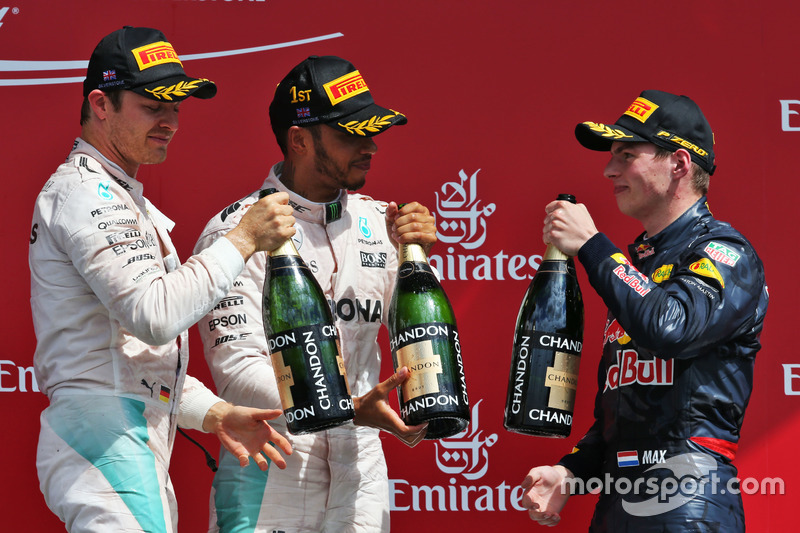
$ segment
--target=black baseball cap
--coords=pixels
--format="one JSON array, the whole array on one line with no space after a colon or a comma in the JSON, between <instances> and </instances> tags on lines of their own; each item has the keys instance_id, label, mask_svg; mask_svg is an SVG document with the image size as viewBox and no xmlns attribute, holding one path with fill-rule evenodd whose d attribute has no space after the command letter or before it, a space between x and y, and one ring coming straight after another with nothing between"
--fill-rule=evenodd
<instances>
[{"instance_id":1,"label":"black baseball cap","mask_svg":"<svg viewBox=\"0 0 800 533\"><path fill-rule=\"evenodd\" d=\"M302 127L324 124L349 134L370 137L381 133L393 125L403 125L408 121L404 114L376 105L362 74L349 62L337 56L310 56L291 70L278 86L269 108L269 115L273 130L277 131L297 125Z\"/></svg>"},{"instance_id":2,"label":"black baseball cap","mask_svg":"<svg viewBox=\"0 0 800 533\"><path fill-rule=\"evenodd\" d=\"M83 92L85 97L94 89L104 90L125 89L157 101L180 101L190 96L206 99L214 96L217 90L216 85L207 79L190 77L185 74L182 64L177 54L162 32L151 28L125 26L103 38L96 47L89 61Z\"/></svg>"},{"instance_id":3,"label":"black baseball cap","mask_svg":"<svg viewBox=\"0 0 800 533\"><path fill-rule=\"evenodd\" d=\"M599 151L609 151L613 142L648 142L674 152L681 148L686 149L694 162L712 175L716 167L713 148L714 136L710 126L697 104L686 96L680 96L657 90L644 90L612 126L596 122L584 122L576 126L575 131L576 138L584 147Z\"/></svg>"}]
</instances>

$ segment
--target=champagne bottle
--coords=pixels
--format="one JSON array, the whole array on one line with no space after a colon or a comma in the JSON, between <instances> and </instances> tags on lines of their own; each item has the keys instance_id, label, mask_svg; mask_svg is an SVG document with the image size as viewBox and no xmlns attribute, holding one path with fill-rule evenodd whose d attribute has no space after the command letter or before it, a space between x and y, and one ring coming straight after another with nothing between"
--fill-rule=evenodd
<instances>
[{"instance_id":1,"label":"champagne bottle","mask_svg":"<svg viewBox=\"0 0 800 533\"><path fill-rule=\"evenodd\" d=\"M504 426L508 431L546 437L568 437L571 429L583 336L584 317L583 304L573 260L550 243L546 248L542 262L525 294L517 318L505 411ZM562 194L556 198L575 203L575 196Z\"/></svg>"},{"instance_id":2,"label":"champagne bottle","mask_svg":"<svg viewBox=\"0 0 800 533\"><path fill-rule=\"evenodd\" d=\"M397 390L401 417L408 426L429 422L425 439L443 439L463 431L469 423L470 415L460 340L452 307L444 291L429 265L424 251L419 244L400 244L398 275L388 312L388 325L391 349L395 370L405 366L410 370L410 378Z\"/></svg>"},{"instance_id":3,"label":"champagne bottle","mask_svg":"<svg viewBox=\"0 0 800 533\"><path fill-rule=\"evenodd\" d=\"M339 344L339 338L328 302L319 284L299 254L292 240L288 239L283 245L269 253L269 261L264 284L262 310L264 328L289 432L293 434L310 433L342 425L354 417L353 403ZM261 191L263 196L275 190Z\"/></svg>"}]
</instances>

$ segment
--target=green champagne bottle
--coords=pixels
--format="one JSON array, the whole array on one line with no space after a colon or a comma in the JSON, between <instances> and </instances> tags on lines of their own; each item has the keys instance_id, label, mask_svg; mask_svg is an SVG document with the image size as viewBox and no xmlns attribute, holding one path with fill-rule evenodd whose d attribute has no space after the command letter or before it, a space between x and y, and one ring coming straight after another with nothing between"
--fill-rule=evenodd
<instances>
[{"instance_id":1,"label":"green champagne bottle","mask_svg":"<svg viewBox=\"0 0 800 533\"><path fill-rule=\"evenodd\" d=\"M504 427L511 432L540 436L561 438L570 436L583 338L584 314L582 297L576 274L574 260L552 245L548 245L541 264L529 286L520 307L517 319L505 409ZM557 199L575 202L575 196L562 194Z\"/></svg>"},{"instance_id":2,"label":"green champagne bottle","mask_svg":"<svg viewBox=\"0 0 800 533\"><path fill-rule=\"evenodd\" d=\"M354 418L354 409L344 364L340 350L338 334L328 302L319 284L299 254L290 238L277 249L269 253L269 262L264 283L262 309L264 327L288 430L293 434L312 433L341 425Z\"/></svg>"},{"instance_id":3,"label":"green champagne bottle","mask_svg":"<svg viewBox=\"0 0 800 533\"><path fill-rule=\"evenodd\" d=\"M424 250L419 244L400 244L398 275L388 313L388 325L391 349L395 370L405 366L410 369L410 378L397 390L401 417L408 426L429 422L425 439L433 440L452 436L466 429L470 419L469 404L459 336L451 304L428 263Z\"/></svg>"}]
</instances>

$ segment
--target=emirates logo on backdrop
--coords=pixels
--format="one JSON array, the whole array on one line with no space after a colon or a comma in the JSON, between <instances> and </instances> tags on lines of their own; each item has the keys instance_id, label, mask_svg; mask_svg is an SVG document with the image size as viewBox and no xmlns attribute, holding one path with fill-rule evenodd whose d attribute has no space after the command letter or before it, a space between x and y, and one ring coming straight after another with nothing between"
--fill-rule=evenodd
<instances>
[{"instance_id":1,"label":"emirates logo on backdrop","mask_svg":"<svg viewBox=\"0 0 800 533\"><path fill-rule=\"evenodd\" d=\"M453 475L459 474L469 480L475 480L484 476L489 466L489 459L488 448L492 447L498 440L498 436L495 432L484 437L479 427L479 407L481 400L472 407L471 421L467 429L449 438L439 440L435 442L436 452L436 464L440 471L446 474Z\"/></svg>"},{"instance_id":2,"label":"emirates logo on backdrop","mask_svg":"<svg viewBox=\"0 0 800 533\"><path fill-rule=\"evenodd\" d=\"M459 243L463 248L471 250L479 247L485 242L487 231L486 219L496 211L496 206L493 202L484 207L480 206L481 201L477 196L477 177L480 168L468 177L462 168L459 172L459 181L447 182L442 185L441 194L436 192L437 219L441 220L437 234L437 238L445 243Z\"/></svg>"},{"instance_id":3,"label":"emirates logo on backdrop","mask_svg":"<svg viewBox=\"0 0 800 533\"><path fill-rule=\"evenodd\" d=\"M494 214L497 209L496 203L484 203L478 193L478 176L481 168L469 175L463 169L458 172L458 180L445 182L436 193L436 207L433 211L438 225L436 236L445 246L436 249L442 250L441 255L435 254L428 257L430 263L439 273L442 280L472 280L476 281L507 280L530 281L541 263L541 256L537 254L532 255L495 250L487 251L490 246L486 244L488 233L487 219Z\"/></svg>"},{"instance_id":4,"label":"emirates logo on backdrop","mask_svg":"<svg viewBox=\"0 0 800 533\"><path fill-rule=\"evenodd\" d=\"M498 434L491 433L485 436L479 425L479 410L480 400L472 407L470 424L464 431L449 438L436 440L436 465L442 473L447 475L446 482L432 473L421 479L390 479L390 508L392 512L411 511L506 511L511 509L526 511L521 502L525 491L516 482L503 479L495 486L487 485L483 478L489 469L489 449L498 442Z\"/></svg>"}]
</instances>

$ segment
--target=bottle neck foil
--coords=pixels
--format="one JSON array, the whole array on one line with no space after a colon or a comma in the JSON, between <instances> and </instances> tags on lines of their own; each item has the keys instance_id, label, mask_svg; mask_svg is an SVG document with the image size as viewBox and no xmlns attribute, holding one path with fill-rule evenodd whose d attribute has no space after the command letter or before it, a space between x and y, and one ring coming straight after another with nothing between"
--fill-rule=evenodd
<instances>
[{"instance_id":1,"label":"bottle neck foil","mask_svg":"<svg viewBox=\"0 0 800 533\"><path fill-rule=\"evenodd\" d=\"M544 255L542 259L545 261L551 260L558 261L565 261L569 259L569 257L553 245L552 244L548 244Z\"/></svg>"},{"instance_id":2,"label":"bottle neck foil","mask_svg":"<svg viewBox=\"0 0 800 533\"><path fill-rule=\"evenodd\" d=\"M414 243L409 244L401 244L399 250L398 265L407 262L416 262L427 263L427 257L421 245Z\"/></svg>"},{"instance_id":3,"label":"bottle neck foil","mask_svg":"<svg viewBox=\"0 0 800 533\"><path fill-rule=\"evenodd\" d=\"M299 256L299 253L296 248L291 238L290 238L277 248L269 253L270 256Z\"/></svg>"}]
</instances>

